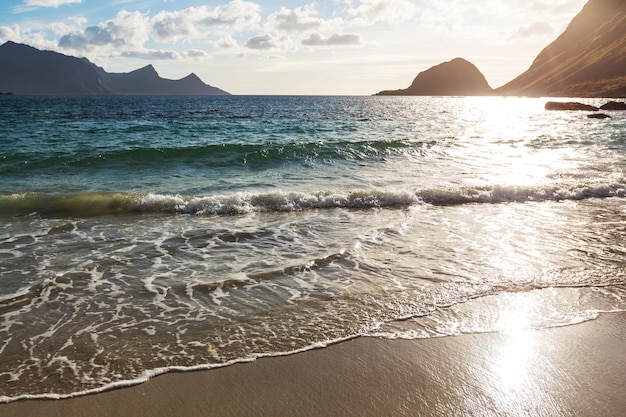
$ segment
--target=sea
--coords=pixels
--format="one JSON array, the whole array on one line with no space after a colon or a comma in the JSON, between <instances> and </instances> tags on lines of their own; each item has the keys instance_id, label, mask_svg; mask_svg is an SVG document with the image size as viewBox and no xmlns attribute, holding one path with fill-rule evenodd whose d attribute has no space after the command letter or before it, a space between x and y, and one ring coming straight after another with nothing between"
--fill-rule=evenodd
<instances>
[{"instance_id":1,"label":"sea","mask_svg":"<svg viewBox=\"0 0 626 417\"><path fill-rule=\"evenodd\" d=\"M546 98L496 97L366 97L260 96L180 97L120 96L4 96L0 98L0 403L29 398L59 399L137 384L163 373L210 369L270 356L297 354L359 337L419 339L496 332L527 332L595 320L601 314L626 311L626 112L610 111L608 120L590 119L584 111L545 111ZM588 104L604 104L606 99L578 99Z\"/></svg>"}]
</instances>

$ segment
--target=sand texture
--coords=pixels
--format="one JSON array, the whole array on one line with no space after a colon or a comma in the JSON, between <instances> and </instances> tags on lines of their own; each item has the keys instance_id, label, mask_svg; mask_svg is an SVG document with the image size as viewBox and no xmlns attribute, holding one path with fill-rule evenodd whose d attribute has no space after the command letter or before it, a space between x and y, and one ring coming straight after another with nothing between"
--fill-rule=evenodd
<instances>
[{"instance_id":1,"label":"sand texture","mask_svg":"<svg viewBox=\"0 0 626 417\"><path fill-rule=\"evenodd\" d=\"M476 334L421 340L391 340L372 338L359 338L326 348L283 357L267 358L209 371L165 374L140 385L98 394L57 401L23 401L0 405L0 416L65 416L169 416L256 416L500 416L624 416L626 408L626 313L611 313L589 322L565 327L509 333Z\"/></svg>"}]
</instances>

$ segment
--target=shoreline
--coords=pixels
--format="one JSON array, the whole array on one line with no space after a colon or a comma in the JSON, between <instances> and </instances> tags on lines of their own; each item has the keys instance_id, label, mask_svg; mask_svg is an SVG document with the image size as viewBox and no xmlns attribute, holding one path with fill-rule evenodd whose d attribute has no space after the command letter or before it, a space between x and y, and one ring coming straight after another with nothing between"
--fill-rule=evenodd
<instances>
[{"instance_id":1,"label":"shoreline","mask_svg":"<svg viewBox=\"0 0 626 417\"><path fill-rule=\"evenodd\" d=\"M626 313L602 313L598 319L564 327L506 333L471 334L430 339L396 340L360 337L323 348L285 356L260 358L255 361L202 371L167 373L135 386L61 400L23 400L0 405L0 414L5 417L33 415L60 416L187 416L398 416L484 415L491 416L566 416L575 415L622 416L626 405L623 389L626 383Z\"/></svg>"}]
</instances>

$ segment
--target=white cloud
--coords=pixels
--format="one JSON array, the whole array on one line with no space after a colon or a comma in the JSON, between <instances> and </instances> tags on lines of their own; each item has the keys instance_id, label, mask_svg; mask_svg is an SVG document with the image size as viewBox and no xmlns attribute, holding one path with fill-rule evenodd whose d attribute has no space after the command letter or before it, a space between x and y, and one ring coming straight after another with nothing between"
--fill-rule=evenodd
<instances>
[{"instance_id":1,"label":"white cloud","mask_svg":"<svg viewBox=\"0 0 626 417\"><path fill-rule=\"evenodd\" d=\"M236 47L238 44L236 40L234 39L229 35L228 35L221 38L217 41L215 45L219 48L224 49L230 49Z\"/></svg>"},{"instance_id":2,"label":"white cloud","mask_svg":"<svg viewBox=\"0 0 626 417\"><path fill-rule=\"evenodd\" d=\"M128 12L123 10L118 13L115 18L104 22L96 26L92 26L80 31L72 32L61 37L59 41L59 46L63 48L79 51L91 50L95 47L110 47L128 49L136 49L142 47L149 37L149 33L148 18L140 12Z\"/></svg>"},{"instance_id":3,"label":"white cloud","mask_svg":"<svg viewBox=\"0 0 626 417\"><path fill-rule=\"evenodd\" d=\"M124 51L117 55L126 58L134 58L146 60L175 60L180 58L180 54L176 51L158 50L141 50L137 51Z\"/></svg>"},{"instance_id":4,"label":"white cloud","mask_svg":"<svg viewBox=\"0 0 626 417\"><path fill-rule=\"evenodd\" d=\"M349 34L341 35L336 33L325 39L319 33L314 33L307 38L301 41L302 45L309 46L339 46L358 45L360 42L360 35Z\"/></svg>"},{"instance_id":5,"label":"white cloud","mask_svg":"<svg viewBox=\"0 0 626 417\"><path fill-rule=\"evenodd\" d=\"M268 26L274 28L275 30L287 32L303 32L320 28L324 20L314 17L317 13L311 5L294 9L290 9L283 7L277 12L270 15L267 20Z\"/></svg>"},{"instance_id":6,"label":"white cloud","mask_svg":"<svg viewBox=\"0 0 626 417\"><path fill-rule=\"evenodd\" d=\"M269 35L264 35L262 36L258 36L251 38L246 42L245 46L248 48L258 50L266 50L271 49L276 47L276 45L272 39Z\"/></svg>"},{"instance_id":7,"label":"white cloud","mask_svg":"<svg viewBox=\"0 0 626 417\"><path fill-rule=\"evenodd\" d=\"M212 56L205 51L196 49L192 49L183 53L183 56L189 58L196 59L200 59L209 58Z\"/></svg>"},{"instance_id":8,"label":"white cloud","mask_svg":"<svg viewBox=\"0 0 626 417\"><path fill-rule=\"evenodd\" d=\"M172 12L159 12L152 20L152 25L158 39L168 42L197 39L208 37L216 33L235 32L252 29L258 26L261 19L260 8L257 4L240 0L235 0L225 5L212 8L206 6L192 7Z\"/></svg>"},{"instance_id":9,"label":"white cloud","mask_svg":"<svg viewBox=\"0 0 626 417\"><path fill-rule=\"evenodd\" d=\"M73 32L77 32L81 31L85 24L87 24L87 19L81 16L73 16L68 18L62 22L53 22L47 25L47 28L51 30L55 35L60 36Z\"/></svg>"},{"instance_id":10,"label":"white cloud","mask_svg":"<svg viewBox=\"0 0 626 417\"><path fill-rule=\"evenodd\" d=\"M555 30L551 25L546 22L536 22L529 25L522 26L515 32L511 38L526 38L534 36L545 36L552 35Z\"/></svg>"},{"instance_id":11,"label":"white cloud","mask_svg":"<svg viewBox=\"0 0 626 417\"><path fill-rule=\"evenodd\" d=\"M176 41L180 39L187 39L201 37L200 31L196 29L198 11L203 13L206 7L198 8L194 7L174 12L161 12L152 19L152 26L158 38L165 41Z\"/></svg>"},{"instance_id":12,"label":"white cloud","mask_svg":"<svg viewBox=\"0 0 626 417\"><path fill-rule=\"evenodd\" d=\"M559 1L551 0L536 0L528 4L528 1L524 1L521 5L528 6L534 11L539 12L543 14L547 13L568 14L574 13L580 10L585 1L583 0L563 0Z\"/></svg>"},{"instance_id":13,"label":"white cloud","mask_svg":"<svg viewBox=\"0 0 626 417\"><path fill-rule=\"evenodd\" d=\"M352 24L365 25L369 25L381 22L386 23L397 23L409 20L415 15L417 9L411 1L407 0L358 0L358 4L350 6L348 13L352 19Z\"/></svg>"},{"instance_id":14,"label":"white cloud","mask_svg":"<svg viewBox=\"0 0 626 417\"><path fill-rule=\"evenodd\" d=\"M19 25L15 24L10 26L0 26L0 40L5 41L10 40L16 42L20 42L23 36L22 35L21 30Z\"/></svg>"},{"instance_id":15,"label":"white cloud","mask_svg":"<svg viewBox=\"0 0 626 417\"><path fill-rule=\"evenodd\" d=\"M341 33L345 24L345 20L334 13L327 13L331 18L320 17L315 5L311 4L291 9L283 6L276 12L269 14L262 27L264 34L272 37L270 44L272 48L279 48L284 51L294 52L302 49L302 46L316 46L346 43L354 42L354 38L337 38L337 33ZM270 49L270 45L260 43L263 47L259 48L254 44L254 49ZM324 34L336 33L331 38L324 38ZM302 42L303 36L309 35L306 39Z\"/></svg>"},{"instance_id":16,"label":"white cloud","mask_svg":"<svg viewBox=\"0 0 626 417\"><path fill-rule=\"evenodd\" d=\"M111 55L113 57L119 57L146 60L175 60L188 59L206 59L212 56L206 52L201 50L193 49L187 51L165 50L159 50L141 49L139 50L134 50L118 52Z\"/></svg>"},{"instance_id":17,"label":"white cloud","mask_svg":"<svg viewBox=\"0 0 626 417\"><path fill-rule=\"evenodd\" d=\"M26 6L45 7L51 7L56 8L62 5L69 4L73 4L82 3L82 0L25 0L24 3Z\"/></svg>"},{"instance_id":18,"label":"white cloud","mask_svg":"<svg viewBox=\"0 0 626 417\"><path fill-rule=\"evenodd\" d=\"M20 25L15 24L10 26L0 26L0 43L4 43L6 41L11 41L26 44L42 50L56 50L56 42L46 39L45 32L24 30Z\"/></svg>"},{"instance_id":19,"label":"white cloud","mask_svg":"<svg viewBox=\"0 0 626 417\"><path fill-rule=\"evenodd\" d=\"M234 30L239 31L253 27L260 22L261 18L260 11L260 6L254 3L240 0L235 0L223 6L220 6L213 9L210 14L198 22L208 28L222 26L230 28Z\"/></svg>"}]
</instances>

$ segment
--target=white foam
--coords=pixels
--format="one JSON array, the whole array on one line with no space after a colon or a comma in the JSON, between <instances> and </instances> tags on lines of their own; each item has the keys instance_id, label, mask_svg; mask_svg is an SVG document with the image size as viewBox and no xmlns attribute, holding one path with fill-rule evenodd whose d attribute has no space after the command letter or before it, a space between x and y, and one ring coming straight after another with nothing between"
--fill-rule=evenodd
<instances>
[{"instance_id":1,"label":"white foam","mask_svg":"<svg viewBox=\"0 0 626 417\"><path fill-rule=\"evenodd\" d=\"M591 184L549 184L541 186L526 186L502 185L475 187L467 187L455 189L434 189L424 190L417 193L422 201L436 205L456 205L474 203L535 202L569 200L579 200L595 198L626 197L626 183L593 183Z\"/></svg>"},{"instance_id":2,"label":"white foam","mask_svg":"<svg viewBox=\"0 0 626 417\"><path fill-rule=\"evenodd\" d=\"M292 351L252 354L246 357L215 364L203 364L191 366L179 366L161 367L143 371L140 375L135 378L128 379L112 382L96 388L64 394L52 393L30 394L25 394L12 397L3 395L0 395L0 404L23 400L41 400L45 399L56 400L73 398L86 395L96 394L115 389L134 386L145 382L152 378L162 375L169 372L191 372L205 370L209 370L229 366L240 363L248 363L264 357L273 357L286 356L326 347L335 344L361 336L362 335L358 334L343 338L340 338L318 342L312 344ZM53 361L65 362L64 358L58 357ZM199 347L207 345L202 343L198 343Z\"/></svg>"},{"instance_id":3,"label":"white foam","mask_svg":"<svg viewBox=\"0 0 626 417\"><path fill-rule=\"evenodd\" d=\"M343 192L325 191L308 193L304 192L273 192L256 194L252 193L240 193L221 195L184 197L176 195L149 194L138 198L133 207L136 211L165 212L206 215L218 215L247 214L255 212L287 212L311 209L346 208L370 208L408 206L418 202L415 192L410 190L364 190L360 191Z\"/></svg>"}]
</instances>

